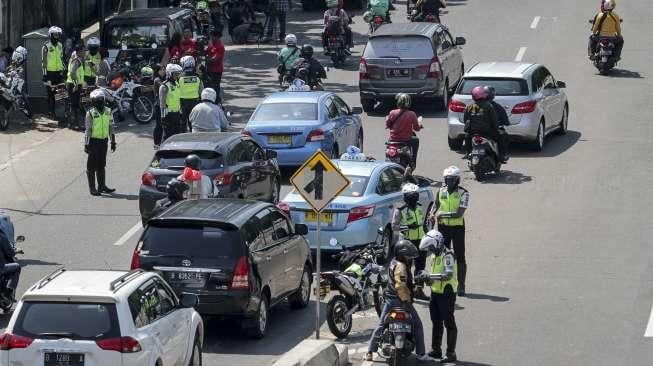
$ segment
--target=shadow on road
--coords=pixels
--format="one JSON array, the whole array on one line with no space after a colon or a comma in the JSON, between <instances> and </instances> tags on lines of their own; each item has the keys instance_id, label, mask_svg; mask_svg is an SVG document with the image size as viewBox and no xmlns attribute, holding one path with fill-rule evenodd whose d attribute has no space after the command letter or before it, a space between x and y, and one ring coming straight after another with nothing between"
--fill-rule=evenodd
<instances>
[{"instance_id":1,"label":"shadow on road","mask_svg":"<svg viewBox=\"0 0 653 366\"><path fill-rule=\"evenodd\" d=\"M520 184L532 181L532 176L522 174L518 172L514 172L510 170L501 170L501 174L489 175L480 183L485 184Z\"/></svg>"},{"instance_id":2,"label":"shadow on road","mask_svg":"<svg viewBox=\"0 0 653 366\"><path fill-rule=\"evenodd\" d=\"M494 302L506 302L510 301L510 298L506 297L491 295L483 294L471 293L467 293L465 297L470 299L477 300L488 300Z\"/></svg>"},{"instance_id":3,"label":"shadow on road","mask_svg":"<svg viewBox=\"0 0 653 366\"><path fill-rule=\"evenodd\" d=\"M19 259L18 261L21 266L21 267L32 266L59 266L62 264L55 262L51 262L34 259Z\"/></svg>"},{"instance_id":4,"label":"shadow on road","mask_svg":"<svg viewBox=\"0 0 653 366\"><path fill-rule=\"evenodd\" d=\"M628 78L641 79L646 78L639 73L639 72L622 69L614 69L606 76L614 78Z\"/></svg>"},{"instance_id":5,"label":"shadow on road","mask_svg":"<svg viewBox=\"0 0 653 366\"><path fill-rule=\"evenodd\" d=\"M104 195L102 195L103 198L118 199L122 199L130 201L134 201L139 199L139 196L135 194L129 194L117 193L115 192L110 194Z\"/></svg>"},{"instance_id":6,"label":"shadow on road","mask_svg":"<svg viewBox=\"0 0 653 366\"><path fill-rule=\"evenodd\" d=\"M517 143L511 144L511 154L513 157L528 158L532 158L555 157L565 152L575 145L580 139L582 135L580 131L573 131L569 130L565 135L549 135L545 141L543 150L540 152L534 152L525 146L527 145Z\"/></svg>"}]
</instances>

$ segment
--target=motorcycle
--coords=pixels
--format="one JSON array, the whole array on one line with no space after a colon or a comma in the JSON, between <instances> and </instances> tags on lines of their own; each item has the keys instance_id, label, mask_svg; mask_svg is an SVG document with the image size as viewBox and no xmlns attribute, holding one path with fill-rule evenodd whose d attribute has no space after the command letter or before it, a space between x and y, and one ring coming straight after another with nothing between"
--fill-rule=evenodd
<instances>
[{"instance_id":1,"label":"motorcycle","mask_svg":"<svg viewBox=\"0 0 653 366\"><path fill-rule=\"evenodd\" d=\"M114 117L124 117L125 114L131 112L136 120L141 124L145 124L150 122L154 115L154 105L152 101L141 93L141 89L142 85L128 79L127 78L118 89L114 90L109 88L99 87L105 94L108 102L111 106Z\"/></svg>"},{"instance_id":2,"label":"motorcycle","mask_svg":"<svg viewBox=\"0 0 653 366\"><path fill-rule=\"evenodd\" d=\"M614 55L615 49L615 38L611 37L603 37L598 40L597 46L593 53L593 64L598 70L601 75L605 75L609 73L611 69L615 67L617 63L617 59Z\"/></svg>"},{"instance_id":3,"label":"motorcycle","mask_svg":"<svg viewBox=\"0 0 653 366\"><path fill-rule=\"evenodd\" d=\"M379 356L387 360L388 364L395 366L404 365L408 363L407 359L415 349L416 341L413 334L412 319L411 314L401 307L395 307L388 312L383 320L383 330L381 336L377 339L378 348L377 352Z\"/></svg>"},{"instance_id":4,"label":"motorcycle","mask_svg":"<svg viewBox=\"0 0 653 366\"><path fill-rule=\"evenodd\" d=\"M377 249L377 242L368 244L365 248L352 251L346 249L340 254L333 256L334 259L340 258L341 266L347 266L343 271L330 271L321 273L320 284L320 298L324 298L331 291L339 291L337 295L333 296L327 304L326 315L327 323L330 330L337 338L345 338L351 330L352 324L352 314L374 308L379 316L384 305L384 290L388 280L383 267L377 264L377 258L382 254L382 250ZM338 245L337 239L331 239L330 245L334 246Z\"/></svg>"},{"instance_id":5,"label":"motorcycle","mask_svg":"<svg viewBox=\"0 0 653 366\"><path fill-rule=\"evenodd\" d=\"M413 22L419 22L436 23L440 23L440 21L439 14L433 14L429 13L425 14L421 13L418 13L417 10L413 10L411 14L408 18Z\"/></svg>"},{"instance_id":6,"label":"motorcycle","mask_svg":"<svg viewBox=\"0 0 653 366\"><path fill-rule=\"evenodd\" d=\"M330 16L328 22L325 32L326 42L326 55L330 56L333 63L334 67L344 64L345 60L349 53L345 43L345 37L342 31L342 28L340 24L341 20L339 16Z\"/></svg>"},{"instance_id":7,"label":"motorcycle","mask_svg":"<svg viewBox=\"0 0 653 366\"><path fill-rule=\"evenodd\" d=\"M501 161L497 142L475 134L471 139L471 151L469 165L470 170L474 173L477 181L483 180L486 174L493 171L499 174L502 162Z\"/></svg>"},{"instance_id":8,"label":"motorcycle","mask_svg":"<svg viewBox=\"0 0 653 366\"><path fill-rule=\"evenodd\" d=\"M14 70L6 74L0 72L0 130L5 131L8 127L11 113L15 110L21 111L27 118L31 119L33 115L27 94L24 89L25 81L22 76L22 71L18 70Z\"/></svg>"},{"instance_id":9,"label":"motorcycle","mask_svg":"<svg viewBox=\"0 0 653 366\"><path fill-rule=\"evenodd\" d=\"M411 166L414 170L415 168L412 163L413 159L412 150L408 142L398 141L389 141L385 142L386 148L385 152L386 160L387 161L393 162L401 165L405 168ZM418 119L418 123L422 123L423 118L420 116Z\"/></svg>"},{"instance_id":10,"label":"motorcycle","mask_svg":"<svg viewBox=\"0 0 653 366\"><path fill-rule=\"evenodd\" d=\"M15 289L7 294L6 288L10 275L20 270L20 265L15 257L14 262L5 265L4 267L0 268L0 307L6 315L9 312L15 303ZM20 249L16 248L16 243L22 243L25 241L25 237L21 235L17 236L14 241L14 227L8 215L0 211L0 229L9 239L14 248L16 255L25 253Z\"/></svg>"}]
</instances>

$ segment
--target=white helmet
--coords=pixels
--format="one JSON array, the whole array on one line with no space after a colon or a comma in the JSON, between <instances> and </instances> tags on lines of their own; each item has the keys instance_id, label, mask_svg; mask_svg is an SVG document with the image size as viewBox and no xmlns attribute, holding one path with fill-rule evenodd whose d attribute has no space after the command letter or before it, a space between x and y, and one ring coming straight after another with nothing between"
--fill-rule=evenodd
<instances>
[{"instance_id":1,"label":"white helmet","mask_svg":"<svg viewBox=\"0 0 653 366\"><path fill-rule=\"evenodd\" d=\"M354 146L349 146L346 151L346 152L341 155L340 160L359 161L367 161L367 156L361 152L361 151L358 147Z\"/></svg>"},{"instance_id":2,"label":"white helmet","mask_svg":"<svg viewBox=\"0 0 653 366\"><path fill-rule=\"evenodd\" d=\"M48 29L48 35L51 36L55 34L62 35L63 32L62 29L56 26L53 26Z\"/></svg>"},{"instance_id":3,"label":"white helmet","mask_svg":"<svg viewBox=\"0 0 653 366\"><path fill-rule=\"evenodd\" d=\"M167 64L165 69L167 77L169 78L173 76L175 74L179 74L183 72L183 71L182 67L176 64L170 63L168 64Z\"/></svg>"},{"instance_id":4,"label":"white helmet","mask_svg":"<svg viewBox=\"0 0 653 366\"><path fill-rule=\"evenodd\" d=\"M91 101L94 102L100 100L104 101L106 97L105 93L100 89L96 89L92 91L91 90L90 97Z\"/></svg>"},{"instance_id":5,"label":"white helmet","mask_svg":"<svg viewBox=\"0 0 653 366\"><path fill-rule=\"evenodd\" d=\"M433 229L426 233L424 237L421 240L419 247L420 251L427 251L438 252L442 250L444 246L444 238L442 234L437 230Z\"/></svg>"},{"instance_id":6,"label":"white helmet","mask_svg":"<svg viewBox=\"0 0 653 366\"><path fill-rule=\"evenodd\" d=\"M20 46L15 49L13 54L12 55L12 61L15 63L21 63L26 59L27 53L27 49L21 46Z\"/></svg>"},{"instance_id":7,"label":"white helmet","mask_svg":"<svg viewBox=\"0 0 653 366\"><path fill-rule=\"evenodd\" d=\"M201 93L201 99L203 100L207 100L212 102L215 103L217 96L217 95L216 91L212 88L204 88Z\"/></svg>"},{"instance_id":8,"label":"white helmet","mask_svg":"<svg viewBox=\"0 0 653 366\"><path fill-rule=\"evenodd\" d=\"M612 0L605 0L603 4L603 9L606 10L613 10L614 6Z\"/></svg>"},{"instance_id":9,"label":"white helmet","mask_svg":"<svg viewBox=\"0 0 653 366\"><path fill-rule=\"evenodd\" d=\"M459 168L455 166L449 166L448 168L444 169L443 173L443 177L452 176L460 178L462 175L462 174Z\"/></svg>"},{"instance_id":10,"label":"white helmet","mask_svg":"<svg viewBox=\"0 0 653 366\"><path fill-rule=\"evenodd\" d=\"M188 56L184 56L180 59L180 63L184 70L194 69L195 67L195 59L192 57L194 56L186 55Z\"/></svg>"},{"instance_id":11,"label":"white helmet","mask_svg":"<svg viewBox=\"0 0 653 366\"><path fill-rule=\"evenodd\" d=\"M419 187L415 184L411 183L407 183L402 186L402 193L405 194L416 193L419 191Z\"/></svg>"},{"instance_id":12,"label":"white helmet","mask_svg":"<svg viewBox=\"0 0 653 366\"><path fill-rule=\"evenodd\" d=\"M92 37L88 40L87 45L89 48L94 47L98 47L100 46L100 42L99 38L96 37Z\"/></svg>"},{"instance_id":13,"label":"white helmet","mask_svg":"<svg viewBox=\"0 0 653 366\"><path fill-rule=\"evenodd\" d=\"M296 46L297 42L297 37L293 34L289 34L285 36L285 42L287 46Z\"/></svg>"}]
</instances>

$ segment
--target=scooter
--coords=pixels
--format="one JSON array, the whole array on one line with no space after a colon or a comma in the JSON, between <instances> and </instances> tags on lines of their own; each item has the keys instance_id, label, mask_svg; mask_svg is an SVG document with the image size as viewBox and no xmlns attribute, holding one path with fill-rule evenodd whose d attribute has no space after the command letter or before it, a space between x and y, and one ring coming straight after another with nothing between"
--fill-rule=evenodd
<instances>
[{"instance_id":1,"label":"scooter","mask_svg":"<svg viewBox=\"0 0 653 366\"><path fill-rule=\"evenodd\" d=\"M12 71L7 74L0 73L0 130L4 131L8 128L10 116L13 111L18 110L22 112L27 118L32 119L32 114L31 107L27 95L23 89L25 82L22 76L22 71Z\"/></svg>"},{"instance_id":2,"label":"scooter","mask_svg":"<svg viewBox=\"0 0 653 366\"><path fill-rule=\"evenodd\" d=\"M614 54L615 47L614 38L610 37L604 37L600 38L597 44L597 48L594 53L593 62L594 65L598 70L601 75L605 75L609 73L617 64L617 60Z\"/></svg>"},{"instance_id":3,"label":"scooter","mask_svg":"<svg viewBox=\"0 0 653 366\"><path fill-rule=\"evenodd\" d=\"M413 161L413 153L411 148L408 142L396 141L389 141L385 142L386 148L385 152L386 160L387 161L393 162L401 165L405 168L411 166L414 171L415 167L412 163ZM418 121L421 125L423 119L420 115L420 117L418 117Z\"/></svg>"},{"instance_id":4,"label":"scooter","mask_svg":"<svg viewBox=\"0 0 653 366\"><path fill-rule=\"evenodd\" d=\"M113 90L109 88L99 87L105 94L108 102L112 105L112 111L115 116L124 117L125 114L131 112L136 120L141 124L145 124L150 122L154 115L154 105L152 100L140 94L140 88L143 86L129 79L124 81L122 85L117 90Z\"/></svg>"},{"instance_id":5,"label":"scooter","mask_svg":"<svg viewBox=\"0 0 653 366\"><path fill-rule=\"evenodd\" d=\"M412 319L411 314L401 307L395 307L388 312L383 320L383 330L381 336L377 339L378 349L377 354L386 360L389 365L398 366L407 364L410 356L415 349L416 341L413 334Z\"/></svg>"},{"instance_id":6,"label":"scooter","mask_svg":"<svg viewBox=\"0 0 653 366\"><path fill-rule=\"evenodd\" d=\"M497 142L484 137L480 135L474 135L471 139L471 153L469 159L469 168L475 175L477 181L482 181L488 173L493 172L500 173L500 169L502 164L499 153L498 144Z\"/></svg>"}]
</instances>

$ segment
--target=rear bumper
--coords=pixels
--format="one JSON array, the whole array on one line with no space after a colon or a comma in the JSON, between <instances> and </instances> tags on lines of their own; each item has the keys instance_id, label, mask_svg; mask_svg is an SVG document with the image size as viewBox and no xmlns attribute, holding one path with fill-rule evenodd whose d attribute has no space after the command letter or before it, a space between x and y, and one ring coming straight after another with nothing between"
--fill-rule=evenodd
<instances>
[{"instance_id":1,"label":"rear bumper","mask_svg":"<svg viewBox=\"0 0 653 366\"><path fill-rule=\"evenodd\" d=\"M412 98L431 98L442 95L442 84L438 78L434 80L429 80L423 87L415 88L394 88L390 87L384 88L374 87L371 83L367 81L359 83L360 93L360 99L374 99L378 100L383 99L394 99L397 93L401 92L409 94Z\"/></svg>"},{"instance_id":2,"label":"rear bumper","mask_svg":"<svg viewBox=\"0 0 653 366\"><path fill-rule=\"evenodd\" d=\"M320 142L310 142L301 147L280 149L276 149L272 147L265 147L263 148L275 150L277 154L277 159L279 166L297 166L302 164L319 149L321 149L329 154L332 150L332 146L325 146Z\"/></svg>"},{"instance_id":3,"label":"rear bumper","mask_svg":"<svg viewBox=\"0 0 653 366\"><path fill-rule=\"evenodd\" d=\"M506 132L509 134L511 141L528 142L535 140L537 134L539 118L535 113L530 113L522 116L519 123L510 125L505 127ZM451 139L456 139L464 137L464 125L458 113L450 113L448 119L448 137Z\"/></svg>"},{"instance_id":4,"label":"rear bumper","mask_svg":"<svg viewBox=\"0 0 653 366\"><path fill-rule=\"evenodd\" d=\"M244 290L240 291L223 291L212 293L198 294L199 302L195 309L199 314L229 318L246 318L253 317L256 313L259 302L255 296L251 296L249 291Z\"/></svg>"},{"instance_id":5,"label":"rear bumper","mask_svg":"<svg viewBox=\"0 0 653 366\"><path fill-rule=\"evenodd\" d=\"M364 246L376 240L377 234L377 230L380 224L375 224L369 219L362 219L348 224L343 230L328 230L324 226L320 232L320 249L324 252L339 252L343 250L343 246L348 248ZM305 237L309 244L309 248L314 252L317 248L317 233L314 227L309 229L309 232ZM329 243L332 238L336 239L340 244L332 248Z\"/></svg>"}]
</instances>

